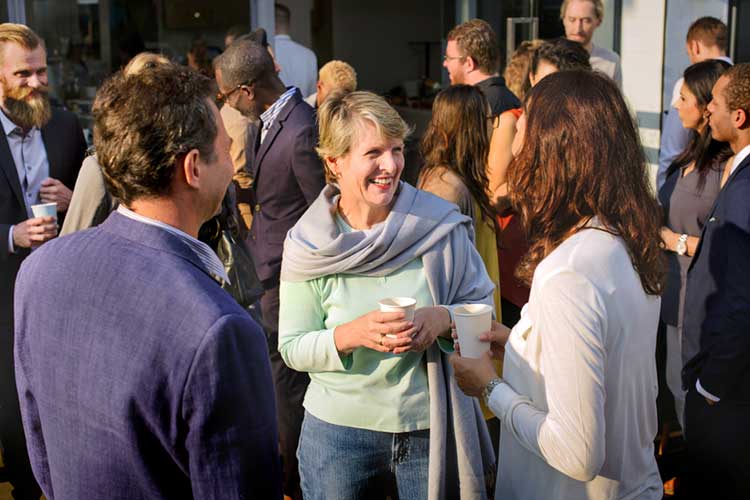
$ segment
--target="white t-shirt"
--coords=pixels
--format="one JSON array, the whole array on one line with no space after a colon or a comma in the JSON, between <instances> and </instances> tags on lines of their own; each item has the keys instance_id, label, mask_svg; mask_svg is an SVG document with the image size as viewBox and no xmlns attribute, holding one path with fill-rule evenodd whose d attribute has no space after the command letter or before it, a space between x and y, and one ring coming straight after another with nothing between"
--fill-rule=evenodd
<instances>
[{"instance_id":1,"label":"white t-shirt","mask_svg":"<svg viewBox=\"0 0 750 500\"><path fill-rule=\"evenodd\" d=\"M653 441L658 431L656 401L658 391L655 358L656 334L661 298L645 294L622 239L600 230L585 229L567 239L539 264L534 274L529 301L508 340L504 362L504 383L497 386L490 396L489 407L501 420L502 426L495 499L562 500L662 499L662 485L654 455Z\"/></svg>"}]
</instances>

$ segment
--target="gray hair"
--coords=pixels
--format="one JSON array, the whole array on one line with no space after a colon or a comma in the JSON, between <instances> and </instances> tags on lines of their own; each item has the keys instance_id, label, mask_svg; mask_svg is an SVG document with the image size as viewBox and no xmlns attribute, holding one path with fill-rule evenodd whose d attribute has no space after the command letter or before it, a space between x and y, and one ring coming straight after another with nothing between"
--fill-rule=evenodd
<instances>
[{"instance_id":1,"label":"gray hair","mask_svg":"<svg viewBox=\"0 0 750 500\"><path fill-rule=\"evenodd\" d=\"M221 71L222 79L228 87L233 87L258 82L265 82L271 77L276 75L274 63L267 49L257 42L243 37L234 42L220 55L216 58L215 68Z\"/></svg>"}]
</instances>

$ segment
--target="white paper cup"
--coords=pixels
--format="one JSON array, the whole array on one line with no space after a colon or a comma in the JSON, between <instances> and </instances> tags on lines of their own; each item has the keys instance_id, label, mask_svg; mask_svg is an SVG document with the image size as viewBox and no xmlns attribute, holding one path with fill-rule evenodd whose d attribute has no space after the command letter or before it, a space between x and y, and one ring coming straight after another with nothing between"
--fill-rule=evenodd
<instances>
[{"instance_id":1,"label":"white paper cup","mask_svg":"<svg viewBox=\"0 0 750 500\"><path fill-rule=\"evenodd\" d=\"M461 356L467 358L480 358L483 354L489 350L490 346L489 342L483 342L479 340L479 336L483 333L490 331L491 327L492 314L493 308L485 304L464 304L453 309L453 315L460 348Z\"/></svg>"},{"instance_id":2,"label":"white paper cup","mask_svg":"<svg viewBox=\"0 0 750 500\"><path fill-rule=\"evenodd\" d=\"M408 297L395 297L384 299L379 301L380 311L383 312L404 312L405 316L405 321L413 322L416 306L416 299ZM388 334L387 337L392 338L396 338L396 335Z\"/></svg>"},{"instance_id":3,"label":"white paper cup","mask_svg":"<svg viewBox=\"0 0 750 500\"><path fill-rule=\"evenodd\" d=\"M54 217L57 221L57 203L54 202L50 203L36 204L31 206L32 212L35 217Z\"/></svg>"}]
</instances>

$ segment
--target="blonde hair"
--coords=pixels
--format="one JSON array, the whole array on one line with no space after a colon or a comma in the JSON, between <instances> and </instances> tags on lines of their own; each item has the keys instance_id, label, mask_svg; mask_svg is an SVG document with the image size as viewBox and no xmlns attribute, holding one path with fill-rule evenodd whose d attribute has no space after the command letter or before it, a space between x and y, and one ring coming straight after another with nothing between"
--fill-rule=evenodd
<instances>
[{"instance_id":1,"label":"blonde hair","mask_svg":"<svg viewBox=\"0 0 750 500\"><path fill-rule=\"evenodd\" d=\"M350 151L361 125L366 121L374 125L379 134L384 138L405 140L411 131L399 114L382 97L367 91L357 91L349 93L335 92L328 97L318 110L319 138L319 145L316 149L324 164L327 182L334 182L336 177L327 163L327 158L339 158L344 156Z\"/></svg>"},{"instance_id":2,"label":"blonde hair","mask_svg":"<svg viewBox=\"0 0 750 500\"><path fill-rule=\"evenodd\" d=\"M583 1L587 1L593 4L595 12L596 17L600 21L604 19L604 5L602 0L581 0ZM561 6L560 11L560 19L564 19L566 10L571 0L564 0Z\"/></svg>"},{"instance_id":3,"label":"blonde hair","mask_svg":"<svg viewBox=\"0 0 750 500\"><path fill-rule=\"evenodd\" d=\"M341 90L347 92L352 92L356 90L357 86L357 77L354 68L346 62L338 60L332 60L325 64L319 71L319 79L333 90Z\"/></svg>"},{"instance_id":4,"label":"blonde hair","mask_svg":"<svg viewBox=\"0 0 750 500\"><path fill-rule=\"evenodd\" d=\"M141 52L132 58L125 67L123 71L124 75L127 76L138 74L146 69L151 69L163 65L168 65L172 63L164 55L148 52Z\"/></svg>"},{"instance_id":5,"label":"blonde hair","mask_svg":"<svg viewBox=\"0 0 750 500\"><path fill-rule=\"evenodd\" d=\"M40 46L43 46L43 41L37 34L26 25L13 23L2 23L0 26L0 63L4 55L4 50L2 50L7 43L15 43L28 50L33 50Z\"/></svg>"},{"instance_id":6,"label":"blonde hair","mask_svg":"<svg viewBox=\"0 0 750 500\"><path fill-rule=\"evenodd\" d=\"M523 41L518 47L509 60L504 72L504 77L509 88L522 102L526 93L530 89L529 75L534 52L542 45L543 40L537 39Z\"/></svg>"}]
</instances>

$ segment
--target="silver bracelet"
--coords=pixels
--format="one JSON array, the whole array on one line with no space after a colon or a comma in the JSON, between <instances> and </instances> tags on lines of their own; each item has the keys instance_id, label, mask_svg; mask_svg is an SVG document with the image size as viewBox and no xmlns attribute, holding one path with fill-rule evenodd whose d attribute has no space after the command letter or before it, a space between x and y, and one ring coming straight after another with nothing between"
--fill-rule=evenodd
<instances>
[{"instance_id":1,"label":"silver bracelet","mask_svg":"<svg viewBox=\"0 0 750 500\"><path fill-rule=\"evenodd\" d=\"M498 377L493 379L483 388L482 393L482 399L487 407L489 405L489 399L492 392L495 388L497 386L503 382L502 378Z\"/></svg>"}]
</instances>

